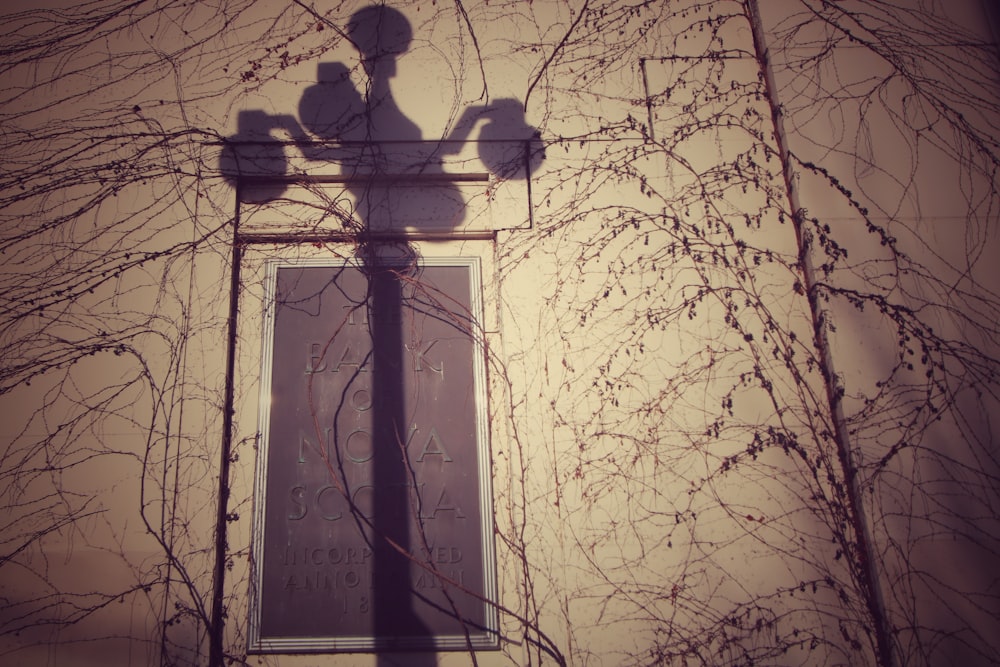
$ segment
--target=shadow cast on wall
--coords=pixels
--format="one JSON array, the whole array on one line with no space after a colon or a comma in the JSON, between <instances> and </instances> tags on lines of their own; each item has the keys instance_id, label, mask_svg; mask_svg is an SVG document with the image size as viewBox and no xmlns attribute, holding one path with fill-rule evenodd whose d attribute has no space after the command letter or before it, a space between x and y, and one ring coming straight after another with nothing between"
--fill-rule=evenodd
<instances>
[{"instance_id":1,"label":"shadow cast on wall","mask_svg":"<svg viewBox=\"0 0 1000 667\"><path fill-rule=\"evenodd\" d=\"M438 140L425 140L419 127L403 113L392 94L391 81L396 75L396 58L406 52L412 38L409 22L400 12L384 6L370 6L352 15L345 33L359 52L364 75L364 91L356 87L349 67L339 62L321 62L317 68L317 82L304 90L298 105L298 117L249 109L238 114L237 133L226 140L220 160L220 171L244 203L266 203L284 195L290 182L303 175L289 174L285 143L275 139L274 132L288 134L306 161L322 165L338 165L347 188L356 201L355 218L345 231L357 233L396 228L392 219L423 219L427 217L408 215L415 210L425 211L436 220L436 227L458 228L464 219L464 201L442 166L447 156L458 153L477 127L481 127L476 143L479 159L491 175L500 180L528 179L545 158L537 130L526 122L521 101L505 97L485 104L466 107L449 136Z\"/></svg>"},{"instance_id":2,"label":"shadow cast on wall","mask_svg":"<svg viewBox=\"0 0 1000 667\"><path fill-rule=\"evenodd\" d=\"M419 127L403 113L393 96L391 83L396 74L396 59L407 51L413 36L409 22L399 11L383 6L369 6L352 15L344 32L359 53L365 89L356 88L349 67L339 62L319 63L316 83L303 90L297 116L250 110L239 113L237 134L226 141L219 165L223 176L236 188L239 204L264 204L283 197L298 179L308 180L308 174L290 174L286 151L291 143L308 163L339 166L339 181L354 199L354 210L343 231L356 236L358 263L368 282L366 305L371 350L372 386L371 424L373 505L371 515L361 517L347 494L357 526L371 549L371 622L376 650L433 645L434 633L421 617L433 603L414 589L412 565L427 543L412 508L422 502L412 482L414 475L404 441L411 416L407 414L405 332L401 331L407 308L404 286L418 279L414 249L406 243L405 234L390 240L373 234L387 230L422 231L407 222L434 219L436 229L456 229L465 219L466 203L452 176L443 169L444 157L458 153L473 131L483 123L476 143L480 160L494 178L506 180L528 179L544 158L537 131L526 123L521 102L508 98L466 108L448 138L426 142ZM436 664L432 653L408 658L408 664ZM458 617L459 634L483 630ZM276 131L293 137L293 143L276 140Z\"/></svg>"}]
</instances>

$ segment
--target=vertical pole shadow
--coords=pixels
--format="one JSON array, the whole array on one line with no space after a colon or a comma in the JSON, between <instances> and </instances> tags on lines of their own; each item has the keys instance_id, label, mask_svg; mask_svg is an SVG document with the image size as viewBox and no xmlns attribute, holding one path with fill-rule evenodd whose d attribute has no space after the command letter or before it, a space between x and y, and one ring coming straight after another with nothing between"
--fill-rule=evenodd
<instances>
[{"instance_id":1,"label":"vertical pole shadow","mask_svg":"<svg viewBox=\"0 0 1000 667\"><path fill-rule=\"evenodd\" d=\"M370 314L369 318L373 347L373 481L375 488L373 515L373 585L374 631L380 645L392 650L395 641L432 640L432 634L416 613L411 573L412 538L410 530L415 508L411 498L406 445L408 431L404 392L403 291L398 267L381 261L371 253L364 264L369 282ZM407 665L434 665L436 661L432 655L408 656ZM379 664L388 663L380 657Z\"/></svg>"}]
</instances>

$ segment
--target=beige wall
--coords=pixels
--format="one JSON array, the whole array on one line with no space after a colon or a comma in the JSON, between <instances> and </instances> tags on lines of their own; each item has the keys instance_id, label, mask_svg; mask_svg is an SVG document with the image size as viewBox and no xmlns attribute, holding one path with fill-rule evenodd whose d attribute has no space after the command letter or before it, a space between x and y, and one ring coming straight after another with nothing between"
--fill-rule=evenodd
<instances>
[{"instance_id":1,"label":"beige wall","mask_svg":"<svg viewBox=\"0 0 1000 667\"><path fill-rule=\"evenodd\" d=\"M593 4L581 20L582 2L398 2L415 34L390 86L399 109L429 142L451 135L465 108L504 98L518 99L545 146L545 160L531 178L462 183L463 225L434 228L434 210L401 210L403 227L434 232L413 243L424 256L469 255L482 260L492 495L502 641L499 651L476 653L476 665L557 663L536 644L551 645L567 664L874 664L876 653L843 470L813 319L823 316L852 455L898 664L990 664L1000 651L989 630L1000 605L991 582L997 560L995 416L997 360L996 56L978 3L860 3L861 21L843 18L844 2L817 19L810 2L760 1L772 88L770 100L742 2ZM220 139L235 136L240 110L294 117L320 62L344 62L359 88L366 82L355 51L336 34L360 3L325 5L329 26L296 4L237 2L225 7L116 8L77 34L59 13L15 14L9 20L18 63L0 73L5 131L0 282L5 288L0 406L4 517L0 537L0 662L12 664L207 664L209 652L223 437L233 231L336 233L358 196L338 183L289 188L277 201L239 204L219 170ZM251 247L241 265L226 531L223 648L237 663L290 666L415 664L417 655L247 655L259 415L264 258L350 256L349 238ZM804 207L820 297L810 305L791 206ZM334 178L347 172L286 144L287 169ZM489 171L469 141L437 168L461 175ZM776 131L788 150L795 204L789 201ZM469 652L433 655L433 665L472 664ZM821 233L848 251L822 251ZM279 128L270 138L290 142L294 134Z\"/></svg>"}]
</instances>

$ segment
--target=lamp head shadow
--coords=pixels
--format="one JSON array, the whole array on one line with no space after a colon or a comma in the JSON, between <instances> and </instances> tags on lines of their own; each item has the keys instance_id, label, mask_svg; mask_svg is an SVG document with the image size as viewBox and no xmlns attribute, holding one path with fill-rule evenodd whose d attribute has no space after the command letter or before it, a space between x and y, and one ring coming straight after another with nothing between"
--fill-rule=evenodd
<instances>
[{"instance_id":1,"label":"lamp head shadow","mask_svg":"<svg viewBox=\"0 0 1000 667\"><path fill-rule=\"evenodd\" d=\"M457 152L436 142L423 141L419 127L397 106L389 80L396 74L395 59L409 50L414 37L410 22L400 11L383 5L369 5L354 13L347 21L344 33L358 52L368 78L368 88L360 90L352 79L352 69L342 62L318 62L316 82L303 91L298 106L298 118L287 114L271 115L260 109L239 112L237 134L226 139L220 160L220 172L229 184L236 187L243 203L265 203L285 195L289 183L286 145L273 134L291 135L296 149L310 163L339 166L347 191L354 195L357 228L368 231L409 230L423 231L456 229L463 224L468 212L463 190L447 178L441 156ZM476 142L480 161L492 175L503 182L530 179L545 157L539 131L526 122L523 104L515 98L499 98L484 105L467 107L444 145L456 146L465 141L480 121L485 121Z\"/></svg>"},{"instance_id":2,"label":"lamp head shadow","mask_svg":"<svg viewBox=\"0 0 1000 667\"><path fill-rule=\"evenodd\" d=\"M480 159L491 173L502 180L523 180L531 177L541 164L545 156L539 130L527 123L522 103L515 98L499 98L481 109L478 116L487 120L478 137L478 148Z\"/></svg>"},{"instance_id":3,"label":"lamp head shadow","mask_svg":"<svg viewBox=\"0 0 1000 667\"><path fill-rule=\"evenodd\" d=\"M412 29L409 22L403 14L397 10L383 5L372 5L355 12L347 23L347 35L361 55L362 63L369 74L375 65L394 61L396 57L408 50L413 37Z\"/></svg>"},{"instance_id":4,"label":"lamp head shadow","mask_svg":"<svg viewBox=\"0 0 1000 667\"><path fill-rule=\"evenodd\" d=\"M240 200L246 203L262 203L273 200L284 194L287 186L281 179L286 173L287 161L283 147L270 133L276 126L274 117L261 110L245 110L239 112L237 120L237 133L225 140L219 160L219 170L226 182L233 187L238 187Z\"/></svg>"}]
</instances>

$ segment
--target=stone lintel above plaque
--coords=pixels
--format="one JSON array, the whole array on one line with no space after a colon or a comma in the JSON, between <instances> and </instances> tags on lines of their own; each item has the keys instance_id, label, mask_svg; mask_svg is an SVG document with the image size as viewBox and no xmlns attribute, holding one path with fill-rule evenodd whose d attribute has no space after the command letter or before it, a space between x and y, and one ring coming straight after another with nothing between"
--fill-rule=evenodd
<instances>
[{"instance_id":1,"label":"stone lintel above plaque","mask_svg":"<svg viewBox=\"0 0 1000 667\"><path fill-rule=\"evenodd\" d=\"M528 178L533 142L512 140L483 142L387 142L312 146L306 149L296 144L269 142L228 145L223 149L240 154L238 160L221 160L226 178L235 184L240 208L240 232L249 235L355 234L360 232L409 236L455 235L460 236L489 234L502 229L529 228L531 208Z\"/></svg>"}]
</instances>

